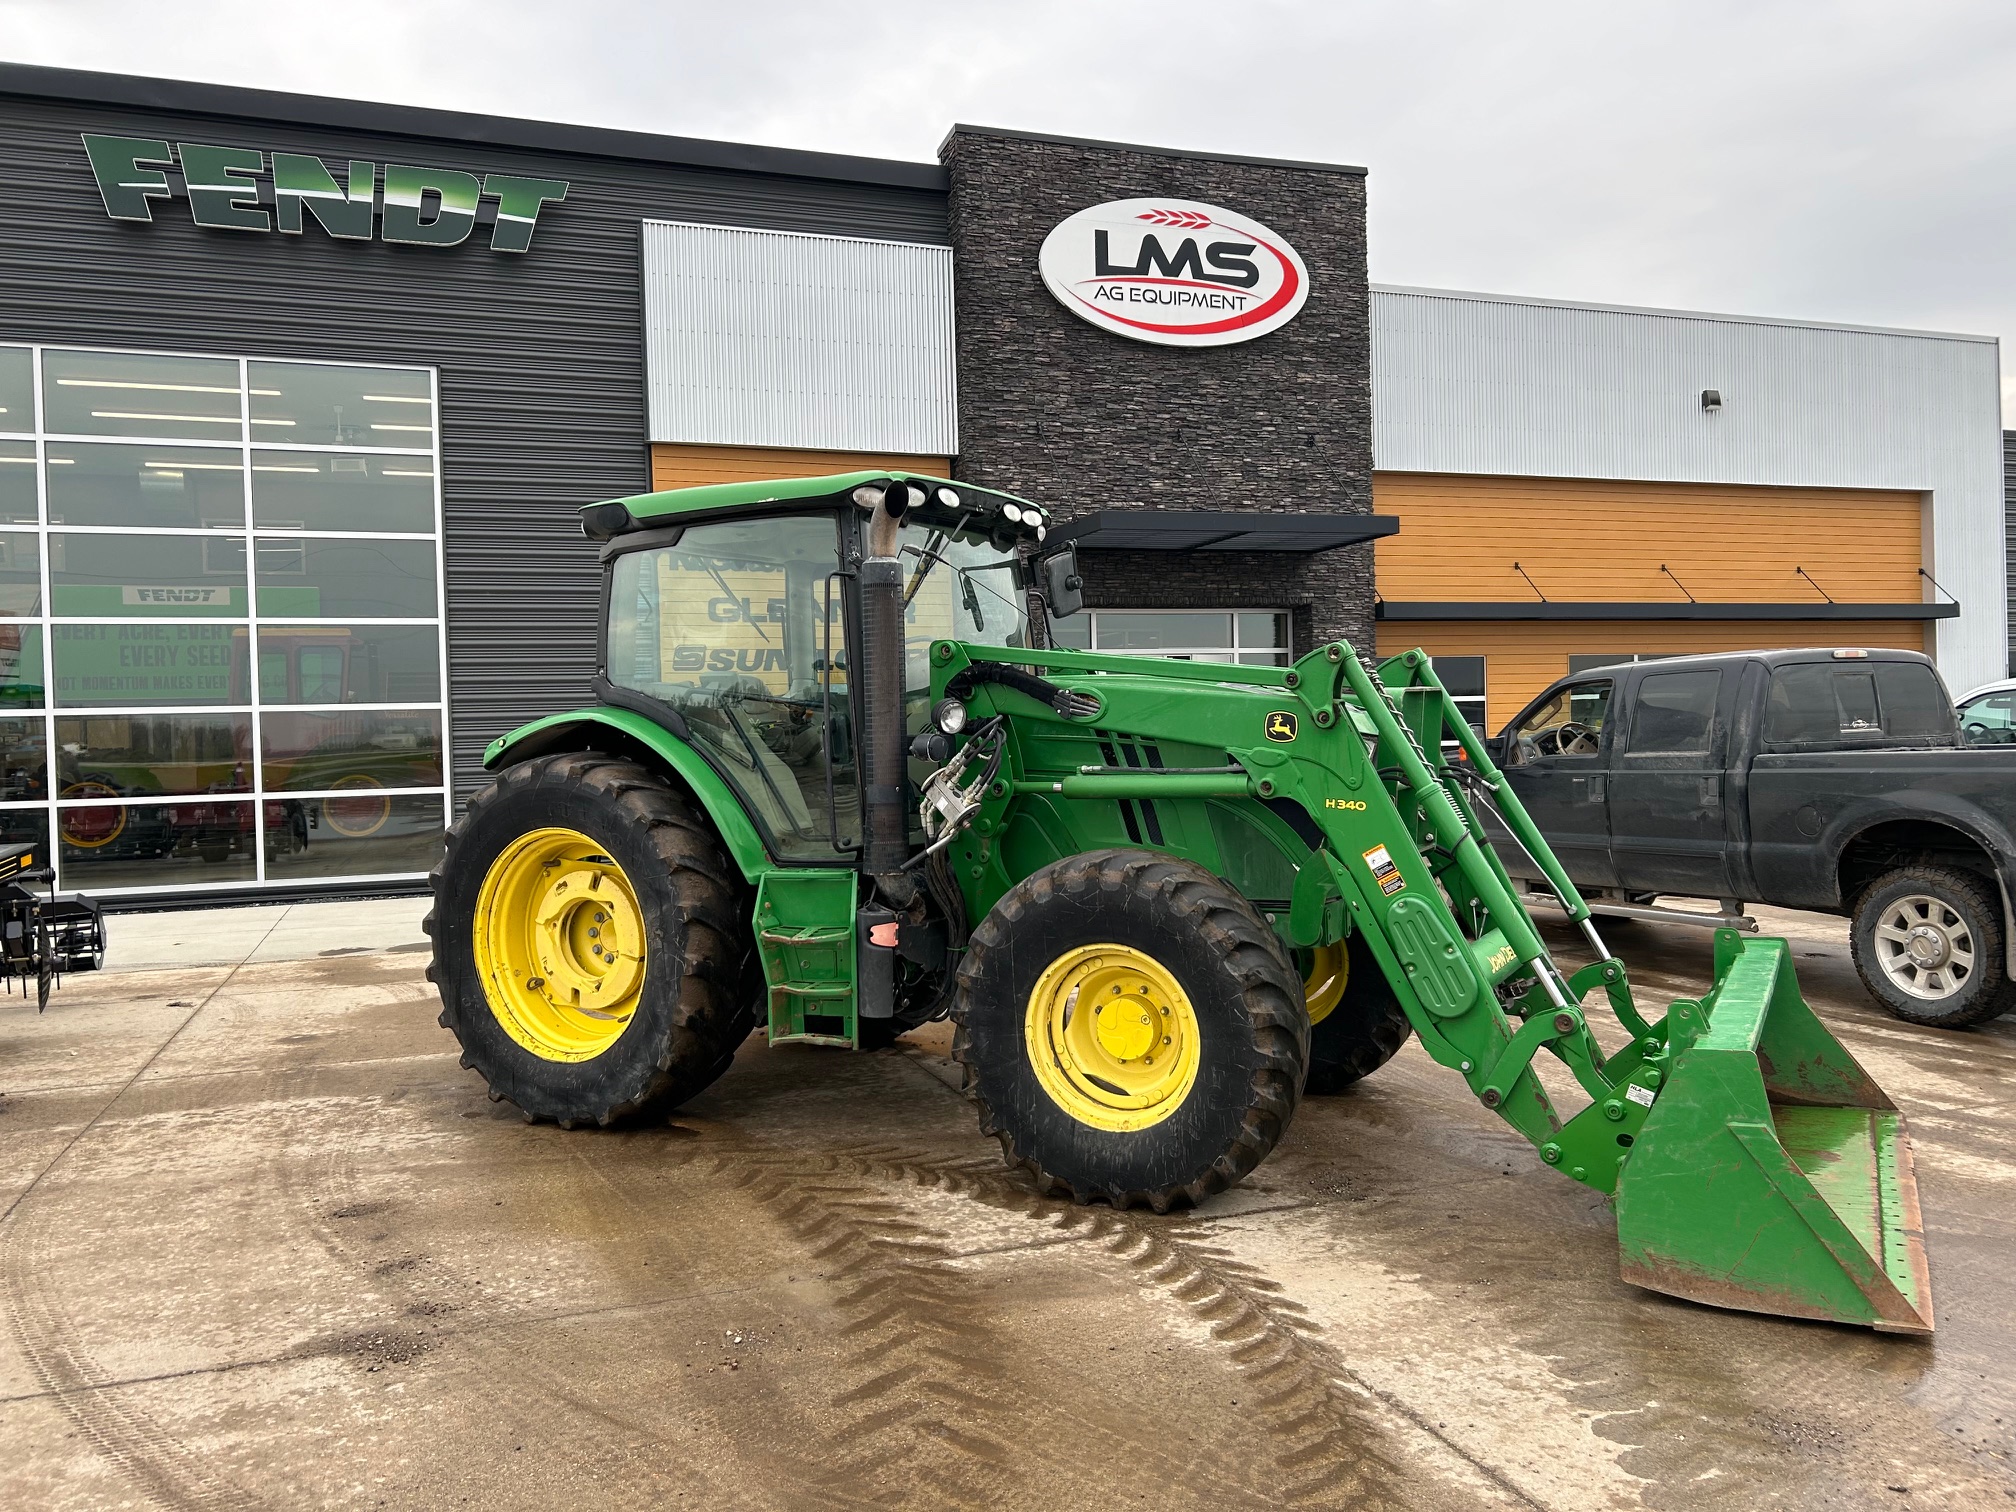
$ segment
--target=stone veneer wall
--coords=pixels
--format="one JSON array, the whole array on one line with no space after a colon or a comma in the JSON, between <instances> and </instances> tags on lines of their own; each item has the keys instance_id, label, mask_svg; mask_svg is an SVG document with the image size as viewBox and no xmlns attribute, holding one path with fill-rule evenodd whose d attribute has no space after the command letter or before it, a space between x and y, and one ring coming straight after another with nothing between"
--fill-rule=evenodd
<instances>
[{"instance_id":1,"label":"stone veneer wall","mask_svg":"<svg viewBox=\"0 0 2016 1512\"><path fill-rule=\"evenodd\" d=\"M956 261L960 477L1034 498L1064 517L1101 507L1370 512L1372 460L1365 180L1361 170L1264 164L1108 144L1072 142L955 126L940 152L950 175L949 223ZM1283 329L1242 345L1198 349L1154 346L1097 328L1061 307L1040 280L1037 253L1046 234L1069 214L1103 201L1159 195L1216 203L1255 218L1289 239L1309 268L1312 289L1303 311ZM1306 556L1277 553L1081 553L1089 605L1106 608L1270 607L1292 611L1296 652L1339 636L1369 650L1373 644L1373 549L1369 543Z\"/></svg>"}]
</instances>

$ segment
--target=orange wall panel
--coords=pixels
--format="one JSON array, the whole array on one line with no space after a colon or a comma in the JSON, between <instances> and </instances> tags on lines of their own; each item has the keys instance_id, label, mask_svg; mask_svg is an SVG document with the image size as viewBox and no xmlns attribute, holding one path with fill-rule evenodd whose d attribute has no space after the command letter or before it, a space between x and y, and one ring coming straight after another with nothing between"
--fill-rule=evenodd
<instances>
[{"instance_id":1,"label":"orange wall panel","mask_svg":"<svg viewBox=\"0 0 2016 1512\"><path fill-rule=\"evenodd\" d=\"M1494 734L1545 686L1568 672L1569 655L1708 652L1826 645L1924 650L1924 630L1918 621L1545 621L1381 621L1378 630L1378 652L1382 659L1418 646L1432 655L1480 655L1486 657L1487 728Z\"/></svg>"},{"instance_id":2,"label":"orange wall panel","mask_svg":"<svg viewBox=\"0 0 2016 1512\"><path fill-rule=\"evenodd\" d=\"M751 447L657 443L651 446L651 483L655 490L786 477L810 477L860 471L900 471L950 477L950 462L947 458Z\"/></svg>"},{"instance_id":3,"label":"orange wall panel","mask_svg":"<svg viewBox=\"0 0 2016 1512\"><path fill-rule=\"evenodd\" d=\"M1924 496L1911 492L1375 472L1374 508L1400 518L1400 532L1375 546L1379 594L1387 601L1533 601L1536 592L1512 567L1517 562L1548 600L1685 603L1688 592L1701 602L1824 602L1820 592L1794 569L1803 567L1827 594L1839 602L1920 602L1926 595L1921 566Z\"/></svg>"}]
</instances>

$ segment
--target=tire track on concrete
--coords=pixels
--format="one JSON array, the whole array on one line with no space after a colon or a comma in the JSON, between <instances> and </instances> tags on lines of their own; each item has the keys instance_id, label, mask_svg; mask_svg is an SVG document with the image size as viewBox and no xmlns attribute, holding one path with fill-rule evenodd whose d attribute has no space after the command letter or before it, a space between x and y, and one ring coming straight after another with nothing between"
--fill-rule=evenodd
<instances>
[{"instance_id":1,"label":"tire track on concrete","mask_svg":"<svg viewBox=\"0 0 2016 1512\"><path fill-rule=\"evenodd\" d=\"M90 1446L151 1502L177 1512L249 1512L262 1504L211 1472L212 1461L158 1423L92 1356L53 1283L56 1272L51 1252L47 1201L30 1211L15 1210L4 1265L10 1325L35 1377Z\"/></svg>"},{"instance_id":2,"label":"tire track on concrete","mask_svg":"<svg viewBox=\"0 0 2016 1512\"><path fill-rule=\"evenodd\" d=\"M460 1311L483 1291L473 1280L415 1256L388 1230L381 1241L360 1220L396 1220L401 1201L376 1194L362 1179L350 1149L339 1143L319 1145L307 1159L284 1150L274 1161L275 1176L304 1226L331 1259L390 1300L392 1321L330 1342L391 1366L411 1363L434 1349L444 1318ZM759 1512L761 1505L684 1459L676 1476L666 1474L636 1452L640 1439L670 1449L655 1426L616 1415L608 1403L581 1388L581 1356L545 1318L491 1319L488 1326L512 1329L511 1371L501 1378L481 1370L458 1376L459 1390L474 1390L493 1403L501 1420L524 1411L527 1398L535 1393L542 1404L563 1403L569 1410L569 1439L586 1442L578 1459L622 1466L621 1477L600 1479L597 1504L655 1512L702 1479L711 1504ZM666 1150L667 1162L683 1162L685 1153Z\"/></svg>"},{"instance_id":3,"label":"tire track on concrete","mask_svg":"<svg viewBox=\"0 0 2016 1512\"><path fill-rule=\"evenodd\" d=\"M1254 1388L1255 1426L1268 1438L1283 1479L1282 1502L1297 1507L1416 1504L1420 1467L1410 1463L1406 1438L1426 1439L1468 1485L1463 1488L1484 1502L1526 1508L1541 1506L1501 1472L1449 1439L1411 1407L1370 1385L1317 1336L1323 1331L1279 1285L1209 1240L1209 1219L1167 1219L1095 1207L1064 1206L1038 1195L991 1158L940 1158L842 1146L833 1156L882 1181L935 1187L1024 1217L1076 1239L1122 1266L1128 1280L1178 1305L1218 1345L1233 1368ZM1445 1497L1424 1503L1437 1509L1451 1505Z\"/></svg>"},{"instance_id":4,"label":"tire track on concrete","mask_svg":"<svg viewBox=\"0 0 2016 1512\"><path fill-rule=\"evenodd\" d=\"M284 909L255 946L208 991L131 1075L0 1212L0 1284L6 1291L9 1325L36 1378L93 1448L150 1499L167 1508L230 1512L259 1505L238 1488L212 1474L209 1462L161 1425L128 1394L110 1390L115 1378L100 1367L53 1287L50 1242L51 1210L60 1204L45 1183L80 1148L186 1030L235 979L239 971L285 917Z\"/></svg>"},{"instance_id":5,"label":"tire track on concrete","mask_svg":"<svg viewBox=\"0 0 2016 1512\"><path fill-rule=\"evenodd\" d=\"M1048 1509L1138 1497L1142 1484L1176 1486L1203 1504L1227 1505L1250 1498L1251 1488L1187 1457L1179 1460L1086 1417L1002 1368L1013 1352L976 1307L972 1277L945 1229L921 1220L877 1160L827 1152L810 1155L754 1146L719 1156L720 1175L770 1207L824 1269L821 1276L836 1288L839 1389L830 1392L817 1456L795 1455L795 1476L824 1501L866 1506ZM1029 1473L1039 1469L1060 1473L1059 1484L1044 1486Z\"/></svg>"}]
</instances>

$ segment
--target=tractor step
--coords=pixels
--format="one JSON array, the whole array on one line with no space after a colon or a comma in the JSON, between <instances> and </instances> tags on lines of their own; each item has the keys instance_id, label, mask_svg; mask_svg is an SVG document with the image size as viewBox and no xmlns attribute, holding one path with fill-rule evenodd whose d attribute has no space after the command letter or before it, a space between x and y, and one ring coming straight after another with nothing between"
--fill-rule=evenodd
<instances>
[{"instance_id":1,"label":"tractor step","mask_svg":"<svg viewBox=\"0 0 2016 1512\"><path fill-rule=\"evenodd\" d=\"M796 1042L853 1047L857 1044L856 932L855 928L857 877L851 870L771 871L760 881L755 911L756 938L767 986L768 1036L771 1045Z\"/></svg>"}]
</instances>

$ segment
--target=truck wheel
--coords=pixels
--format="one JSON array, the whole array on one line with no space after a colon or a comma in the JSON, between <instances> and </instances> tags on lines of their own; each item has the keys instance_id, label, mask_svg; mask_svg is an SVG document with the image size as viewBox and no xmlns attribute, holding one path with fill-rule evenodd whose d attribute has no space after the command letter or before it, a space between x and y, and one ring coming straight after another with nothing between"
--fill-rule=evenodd
<instances>
[{"instance_id":1,"label":"truck wheel","mask_svg":"<svg viewBox=\"0 0 2016 1512\"><path fill-rule=\"evenodd\" d=\"M1993 1018L2008 1006L2000 909L1988 886L1967 871L1933 865L1901 867L1877 879L1857 898L1851 925L1851 952L1860 977L1873 997L1897 1017L1913 1023L1944 1028L1960 1028Z\"/></svg>"},{"instance_id":2,"label":"truck wheel","mask_svg":"<svg viewBox=\"0 0 2016 1512\"><path fill-rule=\"evenodd\" d=\"M461 1042L464 1062L532 1119L602 1126L664 1114L715 1080L754 1024L753 935L739 877L703 818L660 777L631 761L594 753L568 753L510 767L476 798L447 836L443 860L429 878L435 904L425 926L435 942L430 976L443 998L441 1021Z\"/></svg>"},{"instance_id":3,"label":"truck wheel","mask_svg":"<svg viewBox=\"0 0 2016 1512\"><path fill-rule=\"evenodd\" d=\"M1298 954L1302 959L1305 996L1313 1030L1305 1091L1310 1095L1336 1094L1383 1066L1404 1045L1412 1027L1373 954L1356 932L1343 941Z\"/></svg>"},{"instance_id":4,"label":"truck wheel","mask_svg":"<svg viewBox=\"0 0 2016 1512\"><path fill-rule=\"evenodd\" d=\"M1091 852L1059 861L1032 874L1003 896L972 936L957 982L954 1051L979 1106L981 1129L998 1137L1008 1162L1028 1168L1044 1191L1164 1211L1233 1186L1261 1162L1287 1129L1301 1095L1310 1036L1298 978L1278 938L1246 900L1202 867L1157 853L1123 849Z\"/></svg>"}]
</instances>

